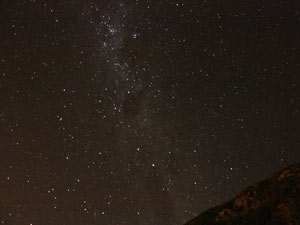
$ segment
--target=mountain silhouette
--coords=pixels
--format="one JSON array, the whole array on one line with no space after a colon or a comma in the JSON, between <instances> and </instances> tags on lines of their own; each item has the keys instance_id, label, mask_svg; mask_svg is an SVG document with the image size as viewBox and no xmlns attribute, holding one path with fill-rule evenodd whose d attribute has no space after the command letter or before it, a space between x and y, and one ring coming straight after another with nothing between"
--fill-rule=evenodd
<instances>
[{"instance_id":1,"label":"mountain silhouette","mask_svg":"<svg viewBox=\"0 0 300 225\"><path fill-rule=\"evenodd\" d=\"M283 169L276 173L271 177L251 186L247 188L234 198L225 204L212 208L205 211L197 217L185 224L188 225L300 225L300 163L292 165L287 168Z\"/></svg>"}]
</instances>

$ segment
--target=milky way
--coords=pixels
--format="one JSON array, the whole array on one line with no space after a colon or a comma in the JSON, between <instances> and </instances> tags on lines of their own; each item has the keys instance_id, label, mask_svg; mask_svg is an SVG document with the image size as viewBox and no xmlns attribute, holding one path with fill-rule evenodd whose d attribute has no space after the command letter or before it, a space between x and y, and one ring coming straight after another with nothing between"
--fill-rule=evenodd
<instances>
[{"instance_id":1,"label":"milky way","mask_svg":"<svg viewBox=\"0 0 300 225\"><path fill-rule=\"evenodd\" d=\"M269 1L265 3L238 1L218 3L197 0L181 1L134 1L26 0L0 2L0 223L7 225L52 224L81 225L105 224L114 225L176 225L183 224L207 208L220 204L234 196L245 187L271 175L275 171L300 160L299 141L299 128L296 122L299 117L299 76L300 16L299 4L291 2Z\"/></svg>"}]
</instances>

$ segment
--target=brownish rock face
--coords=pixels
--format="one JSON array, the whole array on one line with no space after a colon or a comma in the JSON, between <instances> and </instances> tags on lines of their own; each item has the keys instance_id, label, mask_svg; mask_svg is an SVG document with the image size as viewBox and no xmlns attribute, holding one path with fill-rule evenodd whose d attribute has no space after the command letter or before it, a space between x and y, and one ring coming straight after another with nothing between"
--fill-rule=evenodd
<instances>
[{"instance_id":1,"label":"brownish rock face","mask_svg":"<svg viewBox=\"0 0 300 225\"><path fill-rule=\"evenodd\" d=\"M295 164L274 174L274 176L247 188L232 200L220 206L207 210L194 219L187 223L186 225L264 225L300 225L300 164Z\"/></svg>"}]
</instances>

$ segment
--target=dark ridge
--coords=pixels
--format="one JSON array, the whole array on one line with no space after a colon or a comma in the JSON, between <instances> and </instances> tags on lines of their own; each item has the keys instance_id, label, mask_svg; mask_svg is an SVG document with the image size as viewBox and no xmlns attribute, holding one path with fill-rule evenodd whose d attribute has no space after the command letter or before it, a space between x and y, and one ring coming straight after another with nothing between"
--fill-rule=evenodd
<instances>
[{"instance_id":1,"label":"dark ridge","mask_svg":"<svg viewBox=\"0 0 300 225\"><path fill-rule=\"evenodd\" d=\"M188 225L300 225L300 163L298 163L281 170L271 177L253 185L247 188L234 198L228 202L222 205L206 210L197 217L185 224Z\"/></svg>"}]
</instances>

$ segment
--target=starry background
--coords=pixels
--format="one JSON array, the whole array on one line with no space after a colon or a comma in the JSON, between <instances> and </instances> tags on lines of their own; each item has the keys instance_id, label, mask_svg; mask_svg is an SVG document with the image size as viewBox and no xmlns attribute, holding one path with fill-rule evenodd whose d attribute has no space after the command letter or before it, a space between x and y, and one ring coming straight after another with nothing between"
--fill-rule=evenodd
<instances>
[{"instance_id":1,"label":"starry background","mask_svg":"<svg viewBox=\"0 0 300 225\"><path fill-rule=\"evenodd\" d=\"M114 225L127 224L170 225L183 224L204 210L230 199L245 187L271 175L275 171L300 160L299 141L299 106L300 12L299 1L217 1L195 0L184 1L124 0L99 1L93 0L27 0L2 0L0 5L0 222L5 225L54 224L77 225L109 224Z\"/></svg>"}]
</instances>

